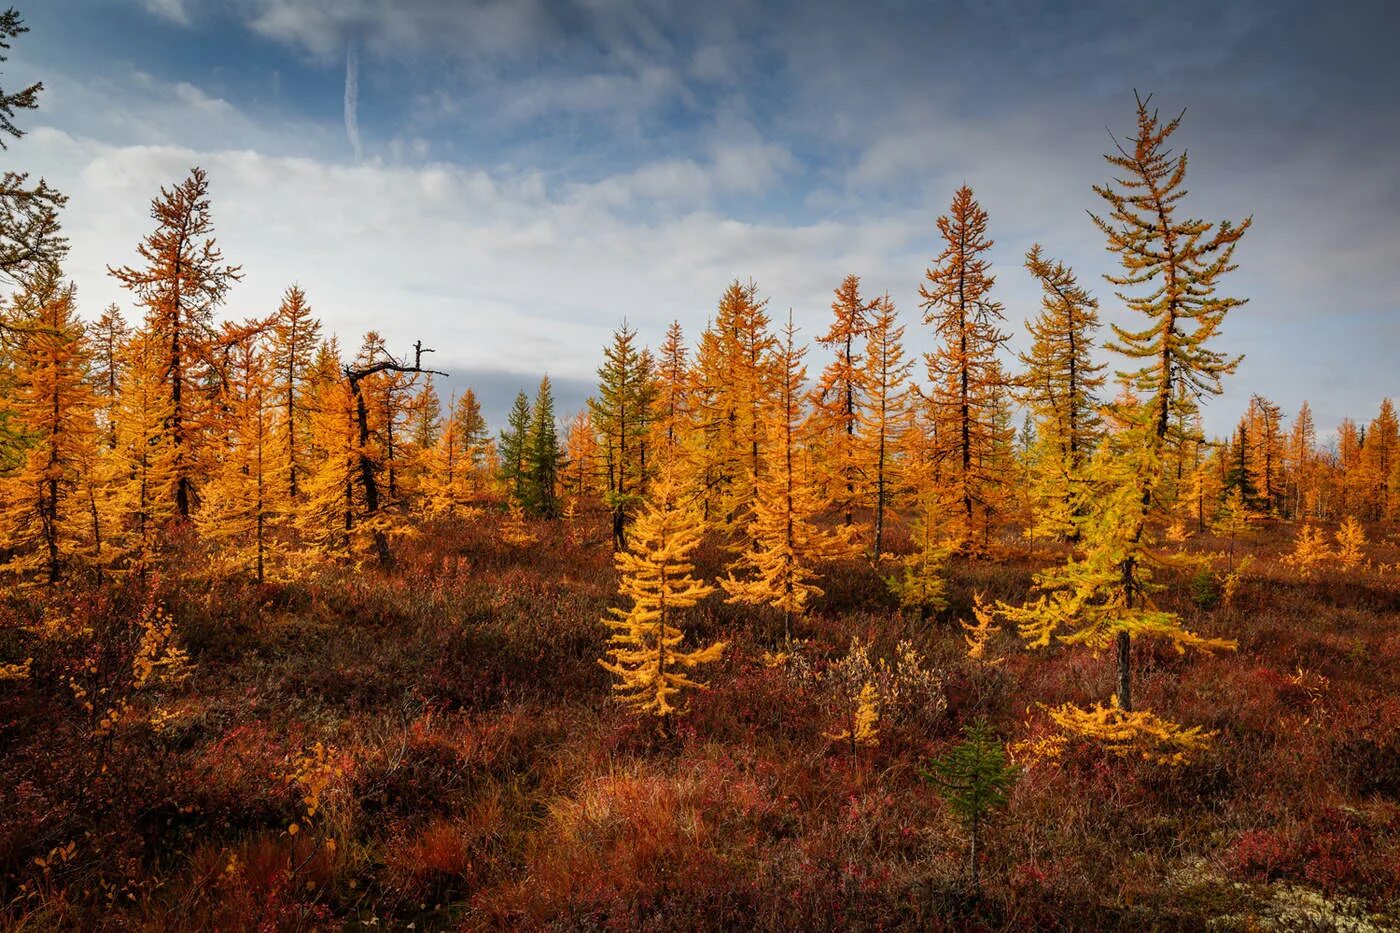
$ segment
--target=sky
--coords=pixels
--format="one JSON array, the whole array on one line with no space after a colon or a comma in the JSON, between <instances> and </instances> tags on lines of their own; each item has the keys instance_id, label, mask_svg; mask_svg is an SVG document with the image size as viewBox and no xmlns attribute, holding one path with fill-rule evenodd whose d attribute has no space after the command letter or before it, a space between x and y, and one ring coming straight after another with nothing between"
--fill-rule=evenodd
<instances>
[{"instance_id":1,"label":"sky","mask_svg":"<svg viewBox=\"0 0 1400 933\"><path fill-rule=\"evenodd\" d=\"M1293 412L1307 399L1323 436L1343 417L1369 421L1383 397L1400 394L1400 58L1393 54L1400 4L1385 0L1343 2L947 2L812 0L771 3L573 0L15 0L32 31L14 41L0 87L44 81L40 111L23 115L27 136L9 146L7 167L41 174L71 198L63 218L72 247L67 266L89 317L112 301L140 317L106 267L134 263L153 197L200 164L210 175L214 224L226 258L245 270L222 313L232 319L270 314L288 284L300 283L325 326L352 349L370 328L404 351L417 339L435 348L443 396L472 385L497 427L513 395L550 375L563 413L583 406L605 343L624 319L654 346L674 318L694 341L730 280L753 278L776 321L789 313L808 340L826 330L832 291L848 272L897 303L914 352L931 347L916 296L924 270L940 249L935 221L966 182L990 215L991 257L1014 354L1040 298L1021 258L1034 242L1071 265L1100 298L1105 321L1127 321L1104 275L1116 268L1087 212L1101 207L1090 187L1112 177L1102 155L1133 130L1135 89L1184 121L1173 141L1190 152L1186 214L1208 220L1254 218L1223 289L1249 303L1229 316L1219 347L1246 359L1204 411L1208 432L1227 433L1255 392ZM807 361L813 376L826 361L815 350Z\"/></svg>"}]
</instances>

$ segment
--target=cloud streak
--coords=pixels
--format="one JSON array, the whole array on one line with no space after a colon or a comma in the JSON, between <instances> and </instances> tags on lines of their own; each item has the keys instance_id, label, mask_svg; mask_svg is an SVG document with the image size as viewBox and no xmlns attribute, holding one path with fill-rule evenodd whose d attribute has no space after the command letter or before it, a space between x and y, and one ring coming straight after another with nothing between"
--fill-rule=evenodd
<instances>
[{"instance_id":1,"label":"cloud streak","mask_svg":"<svg viewBox=\"0 0 1400 933\"><path fill-rule=\"evenodd\" d=\"M346 71L343 109L346 134L354 153L357 162L362 160L363 154L358 117L359 81L359 59L357 43L353 38L346 41Z\"/></svg>"}]
</instances>

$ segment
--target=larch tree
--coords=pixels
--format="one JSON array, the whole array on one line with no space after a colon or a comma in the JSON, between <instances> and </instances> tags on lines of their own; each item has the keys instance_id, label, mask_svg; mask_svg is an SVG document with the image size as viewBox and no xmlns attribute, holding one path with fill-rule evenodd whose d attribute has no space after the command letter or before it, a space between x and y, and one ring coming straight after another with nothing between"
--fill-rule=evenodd
<instances>
[{"instance_id":1,"label":"larch tree","mask_svg":"<svg viewBox=\"0 0 1400 933\"><path fill-rule=\"evenodd\" d=\"M636 333L624 322L604 349L604 362L598 370L599 383L597 393L588 403L592 422L600 438L606 483L605 500L611 514L614 549L626 548L628 524L632 513L645 491L645 466L646 434L652 419L651 407L654 395L649 358L637 344Z\"/></svg>"},{"instance_id":2,"label":"larch tree","mask_svg":"<svg viewBox=\"0 0 1400 933\"><path fill-rule=\"evenodd\" d=\"M146 308L145 326L164 353L161 384L169 402L165 433L169 436L171 483L177 517L188 518L194 505L198 480L204 469L205 441L212 409L211 387L218 384L217 367L212 348L217 338L213 312L224 302L230 285L241 278L240 268L226 264L214 239L207 174L197 166L183 182L162 192L151 204L151 216L157 228L136 247L143 266L108 269Z\"/></svg>"},{"instance_id":3,"label":"larch tree","mask_svg":"<svg viewBox=\"0 0 1400 933\"><path fill-rule=\"evenodd\" d=\"M846 527L852 526L854 509L862 503L864 479L858 432L861 411L868 390L868 369L864 364L862 351L876 303L861 298L859 276L852 274L846 276L836 290L832 304L833 319L826 334L817 338L817 343L834 354L834 358L824 369L812 394L814 420L819 432L820 461L827 494Z\"/></svg>"},{"instance_id":4,"label":"larch tree","mask_svg":"<svg viewBox=\"0 0 1400 933\"><path fill-rule=\"evenodd\" d=\"M1246 418L1249 425L1249 443L1245 454L1252 487L1256 494L1259 506L1263 512L1273 514L1283 509L1283 494L1284 440L1279 406L1257 393L1251 396Z\"/></svg>"},{"instance_id":5,"label":"larch tree","mask_svg":"<svg viewBox=\"0 0 1400 933\"><path fill-rule=\"evenodd\" d=\"M646 503L633 521L627 550L617 552L614 559L621 576L620 593L632 602L628 608L611 608L604 622L611 631L607 658L598 662L619 679L612 687L619 700L640 715L655 716L663 733L668 732L671 720L678 708L674 700L683 689L704 688L687 671L720 659L726 645L720 641L691 651L683 648L684 634L679 626L680 614L711 594L715 588L694 578L690 557L704 535L703 519L688 502L675 478L664 470L651 487Z\"/></svg>"},{"instance_id":6,"label":"larch tree","mask_svg":"<svg viewBox=\"0 0 1400 933\"><path fill-rule=\"evenodd\" d=\"M426 465L421 490L425 500L425 507L430 515L464 514L479 488L485 467L484 459L487 442L486 425L474 392L469 388L449 406L449 415L444 419L433 444L426 456Z\"/></svg>"},{"instance_id":7,"label":"larch tree","mask_svg":"<svg viewBox=\"0 0 1400 933\"><path fill-rule=\"evenodd\" d=\"M782 376L774 365L777 341L772 333L764 299L759 299L755 283L735 281L728 286L719 302L716 318L702 333L696 358L694 394L696 456L693 468L705 516L711 525L721 529L738 547L746 546L753 538L747 533L762 467L763 456L764 412L771 406Z\"/></svg>"},{"instance_id":8,"label":"larch tree","mask_svg":"<svg viewBox=\"0 0 1400 933\"><path fill-rule=\"evenodd\" d=\"M58 264L67 253L68 241L62 236L58 213L67 198L52 188L41 178L37 184L31 183L27 172L6 171L0 178L0 275L17 282L31 282ZM0 88L0 150L8 150L8 141L22 138L26 133L16 124L17 111L36 110L43 83L37 82L12 93ZM0 64L7 60L12 40L29 31L17 11L12 8L0 13Z\"/></svg>"},{"instance_id":9,"label":"larch tree","mask_svg":"<svg viewBox=\"0 0 1400 933\"><path fill-rule=\"evenodd\" d=\"M110 491L107 503L114 524L121 533L121 547L128 565L142 572L156 552L160 531L176 514L172 443L167 427L170 417L170 397L164 385L167 346L157 337L145 329L137 331L124 347L116 421L117 447L111 452Z\"/></svg>"},{"instance_id":10,"label":"larch tree","mask_svg":"<svg viewBox=\"0 0 1400 933\"><path fill-rule=\"evenodd\" d=\"M801 446L803 386L807 373L801 361L806 349L796 347L791 316L784 332L784 340L774 352L773 371L778 374L777 397L763 419L764 463L753 504L752 543L728 568L729 575L720 581L731 603L767 605L784 613L784 641L790 641L793 620L804 613L811 598L823 592L815 583L817 562L850 553L850 543L845 537L822 529L816 520L828 503L819 495Z\"/></svg>"},{"instance_id":11,"label":"larch tree","mask_svg":"<svg viewBox=\"0 0 1400 933\"><path fill-rule=\"evenodd\" d=\"M601 454L597 433L592 423L590 411L586 408L569 420L565 433L565 448L564 459L566 466L560 478L561 491L565 501L564 514L571 518L589 503L597 500L599 489L599 479L602 473Z\"/></svg>"},{"instance_id":12,"label":"larch tree","mask_svg":"<svg viewBox=\"0 0 1400 933\"><path fill-rule=\"evenodd\" d=\"M103 444L109 451L117 446L116 413L122 379L123 352L131 332L118 306L111 303L87 330L92 355L91 382L98 401L98 421Z\"/></svg>"},{"instance_id":13,"label":"larch tree","mask_svg":"<svg viewBox=\"0 0 1400 933\"><path fill-rule=\"evenodd\" d=\"M1397 462L1400 458L1400 427L1393 402L1386 397L1381 403L1378 413L1366 430L1359 464L1361 492L1365 515L1377 521L1390 518L1400 497L1400 490L1393 487Z\"/></svg>"},{"instance_id":14,"label":"larch tree","mask_svg":"<svg viewBox=\"0 0 1400 933\"><path fill-rule=\"evenodd\" d=\"M1026 254L1025 264L1042 289L1042 307L1037 317L1027 322L1032 347L1019 357L1025 368L1018 381L1019 400L1029 408L1035 424L1035 440L1030 449L1029 491L1035 519L1030 531L1035 536L1064 537L1073 535L1073 521L1065 509L1074 498L1073 487L1080 482L1083 468L1102 431L1098 393L1104 382L1104 365L1093 362L1093 350L1099 325L1097 301L1077 280L1072 270L1061 262L1047 258L1038 243Z\"/></svg>"},{"instance_id":15,"label":"larch tree","mask_svg":"<svg viewBox=\"0 0 1400 933\"><path fill-rule=\"evenodd\" d=\"M309 371L305 387L310 417L309 471L302 485L297 520L302 542L316 554L325 557L348 558L353 552L358 518L363 510L361 493L356 482L358 473L356 407L348 382L341 376L343 365L337 344L333 339L320 344Z\"/></svg>"},{"instance_id":16,"label":"larch tree","mask_svg":"<svg viewBox=\"0 0 1400 933\"><path fill-rule=\"evenodd\" d=\"M945 494L962 522L955 538L961 547L970 547L978 521L989 522L993 488L1001 481L987 466L1000 439L997 418L997 392L1006 383L997 353L1009 337L997 328L1003 317L1002 305L990 295L995 280L986 255L994 243L986 236L988 216L974 198L972 189L965 185L956 191L949 214L938 217L937 225L945 246L927 270L920 292L925 324L932 325L940 342L936 350L925 355L930 383L930 413L935 426L933 453L947 484Z\"/></svg>"},{"instance_id":17,"label":"larch tree","mask_svg":"<svg viewBox=\"0 0 1400 933\"><path fill-rule=\"evenodd\" d=\"M89 556L96 536L95 519L79 494L84 475L93 468L97 442L93 416L95 400L89 380L89 353L82 325L75 312L75 289L59 280L57 267L51 267L33 279L29 287L16 298L16 314L9 317L18 327L13 400L18 428L27 443L21 468L0 480L4 503L0 508L6 550L14 555L2 568L27 576L38 572L50 584L57 582L75 557Z\"/></svg>"},{"instance_id":18,"label":"larch tree","mask_svg":"<svg viewBox=\"0 0 1400 933\"><path fill-rule=\"evenodd\" d=\"M1304 401L1295 417L1289 434L1285 456L1285 480L1288 517L1314 515L1319 506L1316 440L1316 433L1310 406Z\"/></svg>"},{"instance_id":19,"label":"larch tree","mask_svg":"<svg viewBox=\"0 0 1400 933\"><path fill-rule=\"evenodd\" d=\"M672 456L682 448L689 425L692 376L683 331L678 321L673 321L669 326L657 356L655 376L656 386L656 410L654 420L655 446Z\"/></svg>"},{"instance_id":20,"label":"larch tree","mask_svg":"<svg viewBox=\"0 0 1400 933\"><path fill-rule=\"evenodd\" d=\"M904 326L898 324L894 303L886 295L873 303L864 346L865 385L867 390L860 403L858 430L859 451L868 499L874 509L872 553L879 560L884 547L886 517L902 483L900 451L903 436L911 428L908 376L914 361L905 359L903 346Z\"/></svg>"},{"instance_id":21,"label":"larch tree","mask_svg":"<svg viewBox=\"0 0 1400 933\"><path fill-rule=\"evenodd\" d=\"M274 523L280 516L276 504L291 505L290 497L279 494L277 463L273 405L281 400L275 388L277 375L269 364L273 360L259 327L252 327L231 339L232 354L224 372L220 402L228 427L223 444L215 451L195 521L203 539L215 544L226 566L237 573L246 574L260 584L266 581L269 560L274 551Z\"/></svg>"},{"instance_id":22,"label":"larch tree","mask_svg":"<svg viewBox=\"0 0 1400 933\"><path fill-rule=\"evenodd\" d=\"M306 458L309 447L311 413L305 398L306 381L320 341L321 323L314 316L302 289L294 284L287 288L272 323L269 351L273 382L271 388L279 404L280 416L274 429L278 439L279 461L285 484L285 495L293 503L302 497L301 485L309 470Z\"/></svg>"},{"instance_id":23,"label":"larch tree","mask_svg":"<svg viewBox=\"0 0 1400 933\"><path fill-rule=\"evenodd\" d=\"M1078 527L1083 540L1082 553L1038 576L1039 601L1007 612L1033 645L1046 645L1052 637L1102 650L1113 644L1118 662L1114 717L1132 717L1131 643L1134 635L1166 639L1180 648L1225 649L1234 643L1201 637L1185 629L1176 615L1153 606L1147 529L1164 471L1164 456L1177 386L1183 383L1195 394L1219 394L1221 376L1233 372L1239 362L1212 347L1227 313L1243 302L1217 293L1222 277L1233 269L1233 250L1249 224L1213 223L1178 216L1187 166L1186 154L1174 155L1167 144L1182 117L1163 123L1147 99L1137 98L1137 135L1105 158L1123 176L1095 189L1111 209L1106 217L1090 214L1125 269L1122 275L1107 278L1121 289L1138 289L1138 294L1119 293L1131 312L1143 317L1143 329L1133 330L1114 325L1115 350L1143 364L1125 377L1124 393L1113 406L1115 425L1091 463L1087 496ZM1088 730L1091 713L1065 711L1066 723L1079 714Z\"/></svg>"}]
</instances>

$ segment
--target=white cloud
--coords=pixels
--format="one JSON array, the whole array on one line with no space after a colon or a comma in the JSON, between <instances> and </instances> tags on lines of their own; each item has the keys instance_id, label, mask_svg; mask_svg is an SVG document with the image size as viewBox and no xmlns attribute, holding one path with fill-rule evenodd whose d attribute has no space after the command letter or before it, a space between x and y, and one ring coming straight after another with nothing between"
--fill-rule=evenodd
<instances>
[{"instance_id":1,"label":"white cloud","mask_svg":"<svg viewBox=\"0 0 1400 933\"><path fill-rule=\"evenodd\" d=\"M184 6L183 0L143 0L146 9L153 15L180 25L190 25L189 16Z\"/></svg>"}]
</instances>

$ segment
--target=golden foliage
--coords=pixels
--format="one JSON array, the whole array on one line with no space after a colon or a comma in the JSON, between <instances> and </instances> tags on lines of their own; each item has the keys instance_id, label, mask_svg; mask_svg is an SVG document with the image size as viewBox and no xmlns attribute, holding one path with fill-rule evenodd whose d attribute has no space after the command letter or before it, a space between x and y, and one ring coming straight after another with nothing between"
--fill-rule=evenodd
<instances>
[{"instance_id":1,"label":"golden foliage","mask_svg":"<svg viewBox=\"0 0 1400 933\"><path fill-rule=\"evenodd\" d=\"M964 631L964 640L967 646L967 655L970 659L990 665L1000 664L1005 658L987 656L987 650L992 636L999 632L1000 628L995 625L995 608L986 604L981 593L976 593L974 597L973 611L976 622L971 624L965 621L960 623Z\"/></svg>"},{"instance_id":2,"label":"golden foliage","mask_svg":"<svg viewBox=\"0 0 1400 933\"><path fill-rule=\"evenodd\" d=\"M721 641L693 651L682 650L683 633L675 624L679 611L692 607L715 591L713 587L692 577L693 566L688 559L703 535L703 519L683 498L674 477L664 472L654 483L647 504L635 519L629 534L629 550L616 553L615 562L621 576L619 592L633 603L629 608L610 608L611 617L602 620L611 630L608 653L611 660L599 660L599 664L619 679L613 686L619 701L638 714L665 718L678 711L672 700L684 689L705 687L683 672L720 659L726 645Z\"/></svg>"},{"instance_id":3,"label":"golden foliage","mask_svg":"<svg viewBox=\"0 0 1400 933\"><path fill-rule=\"evenodd\" d=\"M1209 747L1214 733L1204 731L1199 727L1183 727L1164 719L1149 711L1125 711L1118 704L1117 697L1112 697L1108 705L1098 704L1086 709L1068 703L1048 710L1048 715L1059 728L1057 734L1013 745L1013 755L1027 761L1058 760L1074 742L1088 743L1119 757L1139 757L1150 762L1172 766L1185 764Z\"/></svg>"},{"instance_id":4,"label":"golden foliage","mask_svg":"<svg viewBox=\"0 0 1400 933\"><path fill-rule=\"evenodd\" d=\"M1364 529L1354 516L1347 515L1335 533L1337 548L1337 560L1344 568L1352 569L1360 565L1365 559L1364 549L1367 542Z\"/></svg>"},{"instance_id":5,"label":"golden foliage","mask_svg":"<svg viewBox=\"0 0 1400 933\"><path fill-rule=\"evenodd\" d=\"M1303 577L1309 577L1332 555L1323 532L1312 524L1305 522L1300 528L1295 538L1293 551L1283 558L1283 562L1292 567Z\"/></svg>"},{"instance_id":6,"label":"golden foliage","mask_svg":"<svg viewBox=\"0 0 1400 933\"><path fill-rule=\"evenodd\" d=\"M508 502L506 517L501 523L499 531L501 540L513 548L521 548L528 547L538 542L538 536L531 530L526 521L523 505L517 500L513 498Z\"/></svg>"}]
</instances>

